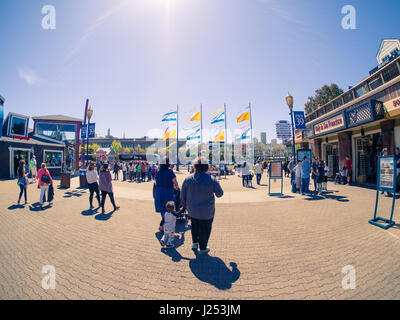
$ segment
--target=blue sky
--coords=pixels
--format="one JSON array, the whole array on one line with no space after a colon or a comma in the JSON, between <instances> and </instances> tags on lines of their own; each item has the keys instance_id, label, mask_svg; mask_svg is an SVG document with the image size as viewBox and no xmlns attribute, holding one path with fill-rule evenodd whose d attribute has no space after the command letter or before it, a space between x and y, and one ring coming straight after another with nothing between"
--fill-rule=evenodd
<instances>
[{"instance_id":1,"label":"blue sky","mask_svg":"<svg viewBox=\"0 0 400 320\"><path fill-rule=\"evenodd\" d=\"M275 137L274 123L281 119L290 119L284 98L289 90L294 97L296 110L302 110L308 96L325 83L336 82L344 89L359 82L377 65L376 54L382 38L400 38L400 0L353 0L349 1L323 0L64 0L0 0L0 94L6 98L5 113L14 112L29 115L63 114L83 118L85 99L90 98L98 134L105 135L109 127L113 136L141 137L153 128L161 128L161 116L175 108L178 103L183 113L202 103L204 110L204 127L212 112L227 104L229 127L235 127L235 118L240 110L251 101L253 107L254 129L258 138L261 131L266 131L268 140ZM344 30L341 25L343 5L351 4L356 8L357 30ZM42 6L49 4L56 7L56 30L42 30Z\"/></svg>"}]
</instances>

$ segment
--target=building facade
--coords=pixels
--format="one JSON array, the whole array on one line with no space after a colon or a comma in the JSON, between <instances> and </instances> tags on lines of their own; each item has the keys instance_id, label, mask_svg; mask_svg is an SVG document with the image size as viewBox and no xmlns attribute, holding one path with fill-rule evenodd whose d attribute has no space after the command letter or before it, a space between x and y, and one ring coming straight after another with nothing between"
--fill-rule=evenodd
<instances>
[{"instance_id":1,"label":"building facade","mask_svg":"<svg viewBox=\"0 0 400 320\"><path fill-rule=\"evenodd\" d=\"M400 146L400 59L399 55L400 41L390 39L382 41L377 57L379 66L370 72L369 76L352 88L348 90L325 105L321 106L306 116L306 130L296 133L296 143L300 143L302 147L309 147L313 150L313 154L323 160L327 161L332 176L344 167L347 156L352 160L352 181L358 183L376 184L377 168L377 160L384 147L388 149L389 154L393 154L396 146Z\"/></svg>"}]
</instances>

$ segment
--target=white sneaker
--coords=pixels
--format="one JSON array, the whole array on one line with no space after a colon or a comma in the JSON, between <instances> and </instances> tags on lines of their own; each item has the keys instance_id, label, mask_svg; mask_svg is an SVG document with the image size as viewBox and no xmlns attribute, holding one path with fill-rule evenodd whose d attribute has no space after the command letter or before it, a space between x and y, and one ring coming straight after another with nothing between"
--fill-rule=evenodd
<instances>
[{"instance_id":1,"label":"white sneaker","mask_svg":"<svg viewBox=\"0 0 400 320\"><path fill-rule=\"evenodd\" d=\"M207 247L205 250L201 250L200 249L199 254L206 254L211 250Z\"/></svg>"}]
</instances>

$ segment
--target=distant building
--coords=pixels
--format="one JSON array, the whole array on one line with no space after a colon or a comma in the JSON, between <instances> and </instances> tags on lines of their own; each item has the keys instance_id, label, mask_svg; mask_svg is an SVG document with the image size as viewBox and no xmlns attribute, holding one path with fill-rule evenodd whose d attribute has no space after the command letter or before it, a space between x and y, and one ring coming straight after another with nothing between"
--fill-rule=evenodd
<instances>
[{"instance_id":1,"label":"distant building","mask_svg":"<svg viewBox=\"0 0 400 320\"><path fill-rule=\"evenodd\" d=\"M279 120L281 121L276 122L275 127L276 125L276 137L279 139L287 139L291 137L291 127L289 121L283 120Z\"/></svg>"},{"instance_id":2,"label":"distant building","mask_svg":"<svg viewBox=\"0 0 400 320\"><path fill-rule=\"evenodd\" d=\"M267 139L266 132L261 132L261 136L260 139L261 137L261 142L266 145L267 143Z\"/></svg>"},{"instance_id":3,"label":"distant building","mask_svg":"<svg viewBox=\"0 0 400 320\"><path fill-rule=\"evenodd\" d=\"M271 141L270 145L273 146L278 144L277 141L277 139L271 139Z\"/></svg>"}]
</instances>

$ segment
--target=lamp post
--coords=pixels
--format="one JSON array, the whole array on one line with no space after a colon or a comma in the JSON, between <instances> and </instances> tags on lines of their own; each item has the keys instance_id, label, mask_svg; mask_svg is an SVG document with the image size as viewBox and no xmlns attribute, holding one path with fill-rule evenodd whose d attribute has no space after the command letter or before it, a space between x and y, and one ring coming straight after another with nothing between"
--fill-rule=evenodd
<instances>
[{"instance_id":1,"label":"lamp post","mask_svg":"<svg viewBox=\"0 0 400 320\"><path fill-rule=\"evenodd\" d=\"M88 162L89 148L89 128L90 120L93 114L93 111L90 106L87 111L88 124L87 129L87 152L86 157L87 155L86 163L86 167L88 166Z\"/></svg>"},{"instance_id":2,"label":"lamp post","mask_svg":"<svg viewBox=\"0 0 400 320\"><path fill-rule=\"evenodd\" d=\"M292 132L292 141L293 145L292 149L293 155L294 160L296 161L295 156L295 134L294 127L293 110L293 105L294 101L293 96L289 95L291 94L289 92L286 97L286 101L290 111L291 120Z\"/></svg>"}]
</instances>

